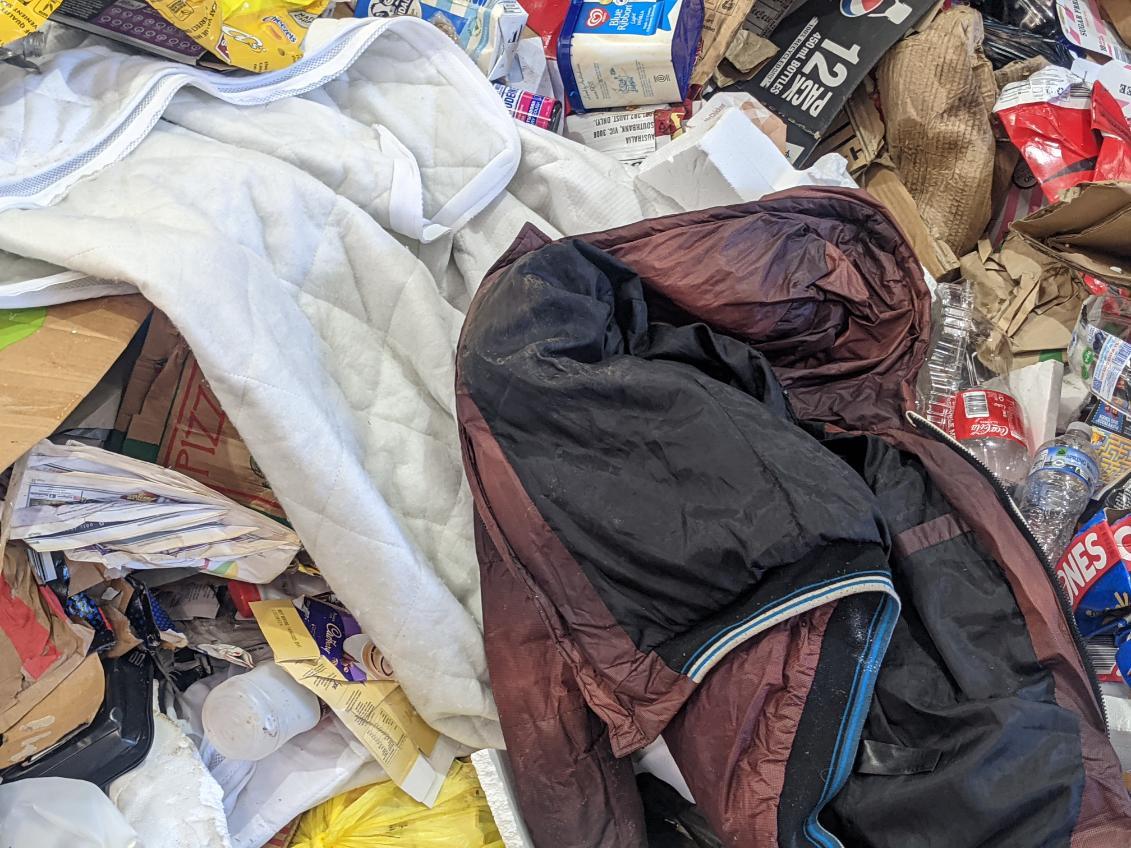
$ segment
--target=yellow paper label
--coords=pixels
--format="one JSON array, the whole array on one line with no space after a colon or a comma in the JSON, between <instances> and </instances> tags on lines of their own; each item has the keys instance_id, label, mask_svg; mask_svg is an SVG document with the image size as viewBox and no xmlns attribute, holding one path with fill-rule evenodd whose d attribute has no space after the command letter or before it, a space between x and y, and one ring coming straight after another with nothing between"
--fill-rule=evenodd
<instances>
[{"instance_id":1,"label":"yellow paper label","mask_svg":"<svg viewBox=\"0 0 1131 848\"><path fill-rule=\"evenodd\" d=\"M317 660L321 656L316 642L306 627L298 611L290 601L283 600L253 602L249 605L253 614L274 654L276 662L283 663L299 660ZM336 674L337 669L330 663Z\"/></svg>"},{"instance_id":2,"label":"yellow paper label","mask_svg":"<svg viewBox=\"0 0 1131 848\"><path fill-rule=\"evenodd\" d=\"M324 701L381 765L393 780L400 783L406 779L421 753L428 757L434 749L439 735L416 711L395 680L387 679L357 682L347 680L332 661L323 656L298 611L289 600L256 601L249 605L274 655L275 661L297 681Z\"/></svg>"},{"instance_id":3,"label":"yellow paper label","mask_svg":"<svg viewBox=\"0 0 1131 848\"><path fill-rule=\"evenodd\" d=\"M0 0L0 46L10 43L38 30L59 5L62 0Z\"/></svg>"},{"instance_id":4,"label":"yellow paper label","mask_svg":"<svg viewBox=\"0 0 1131 848\"><path fill-rule=\"evenodd\" d=\"M399 687L389 694L383 705L397 715L416 746L426 757L431 755L439 738L439 733L429 725L424 720L415 709L402 689Z\"/></svg>"},{"instance_id":5,"label":"yellow paper label","mask_svg":"<svg viewBox=\"0 0 1131 848\"><path fill-rule=\"evenodd\" d=\"M418 757L417 746L397 711L384 704L391 694L399 691L399 685L392 681L351 682L345 679L333 663L323 657L313 661L304 660L279 663L293 678L324 701L381 765L392 779L400 783L407 777Z\"/></svg>"}]
</instances>

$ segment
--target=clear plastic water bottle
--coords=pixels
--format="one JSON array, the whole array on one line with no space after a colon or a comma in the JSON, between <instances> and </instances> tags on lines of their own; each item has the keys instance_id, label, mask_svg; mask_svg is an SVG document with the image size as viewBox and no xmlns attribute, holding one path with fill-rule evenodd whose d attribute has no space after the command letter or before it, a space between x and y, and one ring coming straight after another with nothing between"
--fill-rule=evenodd
<instances>
[{"instance_id":1,"label":"clear plastic water bottle","mask_svg":"<svg viewBox=\"0 0 1131 848\"><path fill-rule=\"evenodd\" d=\"M980 367L974 355L978 343L985 340L983 329L978 326L971 288L966 280L938 285L932 343L919 379L920 411L934 424L956 439L1011 490L1024 481L1029 470L1029 447L1020 405L1008 392L982 386L985 369Z\"/></svg>"},{"instance_id":2,"label":"clear plastic water bottle","mask_svg":"<svg viewBox=\"0 0 1131 848\"><path fill-rule=\"evenodd\" d=\"M1071 541L1078 520L1093 494L1100 478L1098 462L1091 444L1091 428L1081 421L1070 424L1065 434L1042 445L1037 451L1022 495L1020 509L1035 538L1052 563L1057 562Z\"/></svg>"}]
</instances>

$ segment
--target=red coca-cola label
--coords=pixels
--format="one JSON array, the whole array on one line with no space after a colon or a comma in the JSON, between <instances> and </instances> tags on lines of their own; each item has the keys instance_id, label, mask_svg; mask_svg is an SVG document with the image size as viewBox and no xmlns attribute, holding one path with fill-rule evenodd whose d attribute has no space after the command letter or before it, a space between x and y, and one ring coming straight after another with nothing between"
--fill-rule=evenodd
<instances>
[{"instance_id":1,"label":"red coca-cola label","mask_svg":"<svg viewBox=\"0 0 1131 848\"><path fill-rule=\"evenodd\" d=\"M1027 447L1027 439L1020 407L1015 399L1006 393L981 389L970 389L958 393L955 397L953 412L953 425L955 438L960 441L988 438L1000 438L1012 440Z\"/></svg>"}]
</instances>

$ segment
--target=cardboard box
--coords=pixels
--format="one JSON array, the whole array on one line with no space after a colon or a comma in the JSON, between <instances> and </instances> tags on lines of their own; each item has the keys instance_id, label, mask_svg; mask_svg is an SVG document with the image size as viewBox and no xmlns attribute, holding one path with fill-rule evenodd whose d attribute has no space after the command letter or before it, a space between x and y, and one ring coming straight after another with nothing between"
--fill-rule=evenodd
<instances>
[{"instance_id":1,"label":"cardboard box","mask_svg":"<svg viewBox=\"0 0 1131 848\"><path fill-rule=\"evenodd\" d=\"M1065 199L1044 208L1013 225L1013 229L1038 250L1081 271L1123 286L1131 286L1131 183L1085 183L1065 193Z\"/></svg>"},{"instance_id":2,"label":"cardboard box","mask_svg":"<svg viewBox=\"0 0 1131 848\"><path fill-rule=\"evenodd\" d=\"M1124 43L1131 43L1131 0L1099 0L1099 5L1104 15L1114 28Z\"/></svg>"},{"instance_id":3,"label":"cardboard box","mask_svg":"<svg viewBox=\"0 0 1131 848\"><path fill-rule=\"evenodd\" d=\"M48 307L18 310L0 310L0 470L10 465L37 442L50 435L94 387L122 352L150 311L150 305L139 294L81 301Z\"/></svg>"},{"instance_id":4,"label":"cardboard box","mask_svg":"<svg viewBox=\"0 0 1131 848\"><path fill-rule=\"evenodd\" d=\"M125 435L120 449L126 455L156 463L189 476L237 502L278 519L285 519L285 514L250 452L208 385L191 351L166 316L156 311L126 389L115 427Z\"/></svg>"},{"instance_id":5,"label":"cardboard box","mask_svg":"<svg viewBox=\"0 0 1131 848\"><path fill-rule=\"evenodd\" d=\"M105 695L105 674L98 654L90 654L48 695L12 726L0 735L0 770L13 766L54 746L76 731L91 723L100 708Z\"/></svg>"},{"instance_id":6,"label":"cardboard box","mask_svg":"<svg viewBox=\"0 0 1131 848\"><path fill-rule=\"evenodd\" d=\"M93 635L89 627L71 623L53 592L38 585L28 559L28 549L21 544L9 543L6 547L0 572L0 734L5 734L57 688L84 660Z\"/></svg>"},{"instance_id":7,"label":"cardboard box","mask_svg":"<svg viewBox=\"0 0 1131 848\"><path fill-rule=\"evenodd\" d=\"M789 133L790 158L797 167L803 167L813 160L816 146L856 88L880 59L913 25L936 5L936 0L843 0L834 3L827 0L808 0L784 19L772 34L771 39L780 51L773 62L767 63L752 80L737 84L737 88L748 92L786 121Z\"/></svg>"}]
</instances>

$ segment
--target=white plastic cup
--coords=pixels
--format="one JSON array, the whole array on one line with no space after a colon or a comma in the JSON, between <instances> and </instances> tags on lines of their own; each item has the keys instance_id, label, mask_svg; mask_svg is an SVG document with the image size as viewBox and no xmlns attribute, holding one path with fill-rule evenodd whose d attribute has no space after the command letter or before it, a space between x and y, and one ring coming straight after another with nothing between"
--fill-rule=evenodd
<instances>
[{"instance_id":1,"label":"white plastic cup","mask_svg":"<svg viewBox=\"0 0 1131 848\"><path fill-rule=\"evenodd\" d=\"M275 752L293 737L315 727L321 718L321 707L319 699L273 662L260 664L250 671L224 681L209 693L203 705L202 720L205 735L217 751L227 759L250 761L260 760Z\"/></svg>"}]
</instances>

